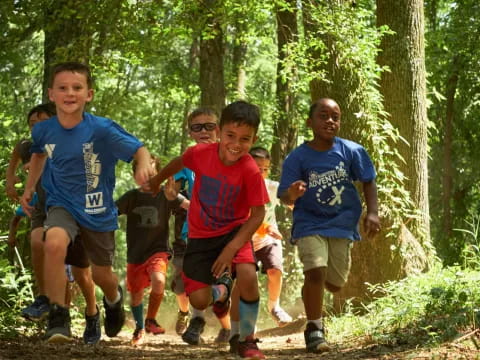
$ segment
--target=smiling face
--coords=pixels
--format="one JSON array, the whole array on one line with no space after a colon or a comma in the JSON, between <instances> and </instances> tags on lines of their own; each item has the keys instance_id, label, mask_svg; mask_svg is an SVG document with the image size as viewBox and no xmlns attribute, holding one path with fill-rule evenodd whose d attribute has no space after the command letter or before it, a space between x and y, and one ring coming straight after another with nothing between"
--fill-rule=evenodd
<instances>
[{"instance_id":1,"label":"smiling face","mask_svg":"<svg viewBox=\"0 0 480 360\"><path fill-rule=\"evenodd\" d=\"M217 141L219 130L217 123L216 117L210 115L202 114L194 117L191 121L189 127L189 133L191 138L197 143L212 143ZM200 131L196 131L200 129Z\"/></svg>"},{"instance_id":2,"label":"smiling face","mask_svg":"<svg viewBox=\"0 0 480 360\"><path fill-rule=\"evenodd\" d=\"M58 115L67 115L82 114L85 106L93 97L93 91L88 85L86 76L82 73L69 71L62 71L56 74L51 88L48 89L49 96L50 100L54 102L56 106Z\"/></svg>"},{"instance_id":3,"label":"smiling face","mask_svg":"<svg viewBox=\"0 0 480 360\"><path fill-rule=\"evenodd\" d=\"M328 99L321 99L316 106L312 114L307 121L307 125L312 129L314 136L314 141L326 144L332 144L336 135L337 135L340 128L341 118L341 112L339 106L334 100Z\"/></svg>"},{"instance_id":4,"label":"smiling face","mask_svg":"<svg viewBox=\"0 0 480 360\"><path fill-rule=\"evenodd\" d=\"M248 153L250 149L257 139L255 129L250 125L231 122L224 124L220 130L219 156L222 163L228 166L232 165L238 161L242 157Z\"/></svg>"}]
</instances>

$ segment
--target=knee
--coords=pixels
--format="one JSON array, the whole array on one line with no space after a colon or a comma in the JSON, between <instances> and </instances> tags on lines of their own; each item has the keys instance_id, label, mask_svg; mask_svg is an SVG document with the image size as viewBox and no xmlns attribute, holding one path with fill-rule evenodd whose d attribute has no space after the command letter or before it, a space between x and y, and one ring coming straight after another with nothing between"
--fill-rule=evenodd
<instances>
[{"instance_id":1,"label":"knee","mask_svg":"<svg viewBox=\"0 0 480 360\"><path fill-rule=\"evenodd\" d=\"M282 273L279 269L273 268L267 270L267 274L268 278L279 279L281 279L282 275Z\"/></svg>"},{"instance_id":2,"label":"knee","mask_svg":"<svg viewBox=\"0 0 480 360\"><path fill-rule=\"evenodd\" d=\"M316 284L324 284L326 280L326 267L318 267L320 268L316 268L309 270L308 270L304 273L305 277L305 283Z\"/></svg>"}]
</instances>

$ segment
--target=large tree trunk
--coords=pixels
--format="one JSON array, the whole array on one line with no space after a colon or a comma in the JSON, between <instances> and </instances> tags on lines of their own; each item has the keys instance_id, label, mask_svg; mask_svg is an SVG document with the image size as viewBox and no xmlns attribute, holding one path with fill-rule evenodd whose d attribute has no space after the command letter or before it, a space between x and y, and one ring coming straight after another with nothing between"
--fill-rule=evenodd
<instances>
[{"instance_id":1,"label":"large tree trunk","mask_svg":"<svg viewBox=\"0 0 480 360\"><path fill-rule=\"evenodd\" d=\"M200 40L200 78L199 83L201 91L201 106L211 108L219 113L225 105L225 96L226 92L224 78L224 67L223 63L224 55L224 47L223 32L221 27L220 18L216 13L216 6L220 6L213 0L205 0L204 4L206 8L206 14L204 14L206 21L204 29L205 33Z\"/></svg>"},{"instance_id":2,"label":"large tree trunk","mask_svg":"<svg viewBox=\"0 0 480 360\"><path fill-rule=\"evenodd\" d=\"M232 72L234 79L234 83L231 87L234 92L235 96L232 98L241 99L246 99L246 82L247 78L246 69L246 58L248 47L245 37L247 29L247 24L243 21L238 21L238 18L235 22L235 40L233 45L232 58Z\"/></svg>"},{"instance_id":3,"label":"large tree trunk","mask_svg":"<svg viewBox=\"0 0 480 360\"><path fill-rule=\"evenodd\" d=\"M380 84L384 100L384 108L389 115L390 122L397 127L401 135L406 141L397 144L398 151L405 161L400 164L400 169L405 176L405 186L420 214L419 218L413 220L409 226L415 237L426 243L430 243L430 224L428 190L428 160L426 96L426 79L424 45L424 25L423 0L377 0L377 26L388 25L396 34L385 36L382 40L381 47L382 51L378 58L378 63L383 66L388 66L391 71L383 72Z\"/></svg>"}]
</instances>

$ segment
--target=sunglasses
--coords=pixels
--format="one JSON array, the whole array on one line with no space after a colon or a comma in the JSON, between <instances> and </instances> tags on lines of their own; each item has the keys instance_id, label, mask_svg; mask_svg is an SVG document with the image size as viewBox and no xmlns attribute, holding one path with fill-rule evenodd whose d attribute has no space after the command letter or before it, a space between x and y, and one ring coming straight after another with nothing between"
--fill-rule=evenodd
<instances>
[{"instance_id":1,"label":"sunglasses","mask_svg":"<svg viewBox=\"0 0 480 360\"><path fill-rule=\"evenodd\" d=\"M216 123L204 123L200 124L200 123L198 124L194 124L190 125L190 130L193 132L201 132L203 128L204 129L207 131L212 131L216 129L217 125Z\"/></svg>"}]
</instances>

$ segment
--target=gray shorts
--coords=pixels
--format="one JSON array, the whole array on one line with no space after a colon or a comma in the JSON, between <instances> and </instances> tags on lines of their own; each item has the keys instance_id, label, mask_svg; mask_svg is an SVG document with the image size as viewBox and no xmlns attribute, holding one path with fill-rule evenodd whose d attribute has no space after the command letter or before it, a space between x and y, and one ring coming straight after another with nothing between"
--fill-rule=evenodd
<instances>
[{"instance_id":1,"label":"gray shorts","mask_svg":"<svg viewBox=\"0 0 480 360\"><path fill-rule=\"evenodd\" d=\"M37 228L43 227L46 219L45 207L45 203L39 200L35 205L31 215L31 230L33 230Z\"/></svg>"},{"instance_id":2,"label":"gray shorts","mask_svg":"<svg viewBox=\"0 0 480 360\"><path fill-rule=\"evenodd\" d=\"M45 233L52 227L60 227L66 231L70 239L70 244L79 249L74 243L80 241L88 260L92 263L98 266L112 266L114 257L115 247L114 231L102 232L93 231L79 225L70 213L65 209L61 207L51 207L48 211L44 225Z\"/></svg>"},{"instance_id":3,"label":"gray shorts","mask_svg":"<svg viewBox=\"0 0 480 360\"><path fill-rule=\"evenodd\" d=\"M173 292L177 295L179 295L185 292L184 283L181 274L183 270L183 256L174 256L173 261L172 259L171 264L173 264L173 268L171 284L171 288Z\"/></svg>"},{"instance_id":4,"label":"gray shorts","mask_svg":"<svg viewBox=\"0 0 480 360\"><path fill-rule=\"evenodd\" d=\"M261 264L262 273L266 273L267 270L272 269L277 269L283 272L283 261L282 246L280 242L275 242L260 249L255 252L255 257Z\"/></svg>"}]
</instances>

